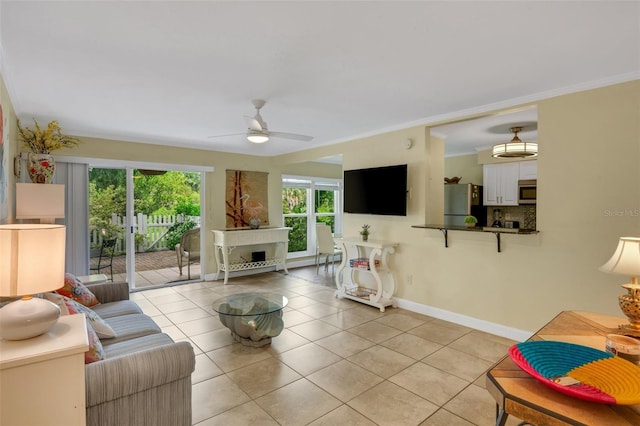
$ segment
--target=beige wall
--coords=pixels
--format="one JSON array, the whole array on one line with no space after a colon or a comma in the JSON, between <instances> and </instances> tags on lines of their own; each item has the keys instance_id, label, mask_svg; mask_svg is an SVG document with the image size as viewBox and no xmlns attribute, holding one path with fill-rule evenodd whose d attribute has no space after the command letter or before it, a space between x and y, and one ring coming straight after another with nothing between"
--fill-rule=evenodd
<instances>
[{"instance_id":1,"label":"beige wall","mask_svg":"<svg viewBox=\"0 0 640 426\"><path fill-rule=\"evenodd\" d=\"M3 117L6 128L4 132L7 138L4 142L4 151L3 156L6 157L4 160L7 167L6 174L7 172L6 193L4 200L0 199L0 203L7 203L7 217L0 221L0 223L12 223L14 220L15 185L16 179L14 173L14 164L13 159L18 155L19 147L17 141L17 129L15 112L5 84L3 76L0 73L0 104L2 105Z\"/></svg>"},{"instance_id":2,"label":"beige wall","mask_svg":"<svg viewBox=\"0 0 640 426\"><path fill-rule=\"evenodd\" d=\"M538 158L538 178L539 200L537 208L539 234L530 236L502 235L502 253L496 253L496 238L491 234L452 232L449 237L450 247L445 250L442 234L436 230L425 230L414 238L414 245L422 255L422 261L412 265L413 275L421 278L408 285L402 281L398 295L409 300L515 328L532 331L537 329L560 311L575 309L620 314L617 304L617 295L623 292L617 285L627 281L626 277L606 275L596 269L612 255L620 236L640 236L640 82L637 81L548 99L538 103L540 154Z\"/></svg>"},{"instance_id":3,"label":"beige wall","mask_svg":"<svg viewBox=\"0 0 640 426\"><path fill-rule=\"evenodd\" d=\"M444 176L450 178L457 176L462 178L460 182L464 184L471 183L479 185L483 185L483 168L481 164L478 164L478 154L473 154L471 155L465 155L445 158L444 172Z\"/></svg>"},{"instance_id":4,"label":"beige wall","mask_svg":"<svg viewBox=\"0 0 640 426\"><path fill-rule=\"evenodd\" d=\"M408 163L410 195L407 217L376 216L345 214L344 235L355 236L363 223L371 224L371 239L392 240L400 244L392 260L398 287L397 296L405 300L521 330L534 331L562 310L589 310L619 315L617 297L627 277L607 275L596 270L611 256L620 235L640 236L640 80L594 90L551 98L538 103L538 139L541 147L538 162L538 234L529 236L507 235L502 236L502 253L496 253L496 237L489 233L450 232L448 249L439 230L413 229L412 225L437 222L442 216L443 178L445 174L444 147L442 140L430 137L428 128L417 127L272 158L183 149L92 139L74 149L72 155L170 163L214 166L216 171L205 175L208 199L204 213L210 229L224 226L224 170L229 169L269 171L269 212L272 225L280 224L281 173L297 174L301 163L329 155L342 154L345 169ZM210 249L206 254L209 264L206 273L213 273L213 255ZM403 141L410 137L414 143L410 151L404 148ZM207 234L206 246L211 248L211 238Z\"/></svg>"},{"instance_id":5,"label":"beige wall","mask_svg":"<svg viewBox=\"0 0 640 426\"><path fill-rule=\"evenodd\" d=\"M409 164L409 185L413 191L407 217L385 217L345 214L344 235L356 235L362 223L372 224L372 237L401 243L392 260L398 285L397 296L408 301L526 331L534 331L562 310L587 310L620 315L616 296L624 291L618 285L628 281L626 277L607 275L596 270L612 255L620 236L640 236L640 80L594 90L551 98L538 103L540 154L538 158L539 203L537 209L539 235L502 235L502 253L497 253L496 237L490 233L449 232L449 248L445 248L443 235L439 230L417 229L410 226L427 222L437 223L441 207L444 167L442 143L419 127L353 141L334 147L343 154L344 169L395 164L405 162ZM408 136L415 140L414 149L403 152L399 142Z\"/></svg>"},{"instance_id":6,"label":"beige wall","mask_svg":"<svg viewBox=\"0 0 640 426\"><path fill-rule=\"evenodd\" d=\"M342 165L309 161L304 162L291 164L283 164L281 169L282 173L287 175L308 176L321 177L337 179L342 179Z\"/></svg>"}]
</instances>

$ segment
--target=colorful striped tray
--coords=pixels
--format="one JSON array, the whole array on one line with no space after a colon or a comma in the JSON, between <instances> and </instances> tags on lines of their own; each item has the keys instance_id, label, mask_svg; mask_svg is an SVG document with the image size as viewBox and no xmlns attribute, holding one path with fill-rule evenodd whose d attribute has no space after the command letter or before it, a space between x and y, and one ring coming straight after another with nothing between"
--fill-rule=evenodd
<instances>
[{"instance_id":1,"label":"colorful striped tray","mask_svg":"<svg viewBox=\"0 0 640 426\"><path fill-rule=\"evenodd\" d=\"M603 351L584 346L569 343L552 341L529 341L513 345L509 350L509 355L516 364L526 372L539 381L557 391L570 396L597 403L627 405L640 404L640 367L631 362Z\"/></svg>"}]
</instances>

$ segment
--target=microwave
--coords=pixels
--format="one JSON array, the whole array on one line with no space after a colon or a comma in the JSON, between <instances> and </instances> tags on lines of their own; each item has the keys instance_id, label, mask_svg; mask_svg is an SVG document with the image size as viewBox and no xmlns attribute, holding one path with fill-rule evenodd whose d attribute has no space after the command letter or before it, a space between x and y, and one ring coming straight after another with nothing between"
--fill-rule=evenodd
<instances>
[{"instance_id":1,"label":"microwave","mask_svg":"<svg viewBox=\"0 0 640 426\"><path fill-rule=\"evenodd\" d=\"M518 180L518 204L536 204L537 192L537 180Z\"/></svg>"}]
</instances>

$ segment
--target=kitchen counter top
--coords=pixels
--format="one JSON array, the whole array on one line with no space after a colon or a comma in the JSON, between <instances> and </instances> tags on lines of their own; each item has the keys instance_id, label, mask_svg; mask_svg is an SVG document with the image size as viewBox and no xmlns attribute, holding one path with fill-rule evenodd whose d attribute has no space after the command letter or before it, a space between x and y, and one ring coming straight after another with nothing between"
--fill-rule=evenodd
<instances>
[{"instance_id":1,"label":"kitchen counter top","mask_svg":"<svg viewBox=\"0 0 640 426\"><path fill-rule=\"evenodd\" d=\"M538 233L539 231L531 229L513 228L485 227L478 227L480 226L472 227L448 226L440 224L424 224L422 225L412 225L413 228L435 229L442 230L450 230L472 232L483 232L504 233L521 234L525 235Z\"/></svg>"},{"instance_id":2,"label":"kitchen counter top","mask_svg":"<svg viewBox=\"0 0 640 426\"><path fill-rule=\"evenodd\" d=\"M497 251L501 253L501 235L505 233L520 235L529 235L538 233L540 231L529 229L508 228L490 227L471 227L449 226L438 224L426 224L422 225L412 225L412 228L435 229L439 230L443 233L445 240L445 247L448 247L448 231L452 230L455 231L488 233L492 233L496 236L497 244Z\"/></svg>"}]
</instances>

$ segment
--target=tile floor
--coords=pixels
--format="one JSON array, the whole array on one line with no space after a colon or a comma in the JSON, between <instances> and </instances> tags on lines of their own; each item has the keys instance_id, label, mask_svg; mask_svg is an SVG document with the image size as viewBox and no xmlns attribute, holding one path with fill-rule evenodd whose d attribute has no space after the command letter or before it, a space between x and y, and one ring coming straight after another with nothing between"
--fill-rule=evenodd
<instances>
[{"instance_id":1,"label":"tile floor","mask_svg":"<svg viewBox=\"0 0 640 426\"><path fill-rule=\"evenodd\" d=\"M221 282L201 282L134 292L130 296L175 340L191 341L196 353L196 367L192 377L193 424L198 426L229 425L428 425L434 426L495 425L495 403L484 387L486 370L503 356L513 341L434 318L399 309L387 308L386 312L353 301L336 299L330 275L311 267L291 270L289 275L273 272L231 279L225 287ZM267 346L259 348L247 347L235 342L211 308L212 302L223 295L249 291L269 291L281 293L290 299L284 311L285 330ZM519 422L511 417L508 426Z\"/></svg>"}]
</instances>

